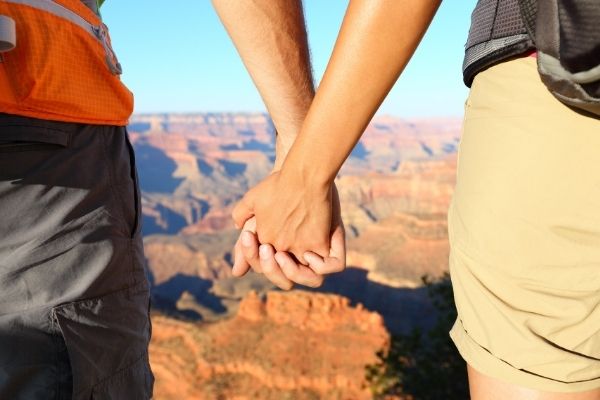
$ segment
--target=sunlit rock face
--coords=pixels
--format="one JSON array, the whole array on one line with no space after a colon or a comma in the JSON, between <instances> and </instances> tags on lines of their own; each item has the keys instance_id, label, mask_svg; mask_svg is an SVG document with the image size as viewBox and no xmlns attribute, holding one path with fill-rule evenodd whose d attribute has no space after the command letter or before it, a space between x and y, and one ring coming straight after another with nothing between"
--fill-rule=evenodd
<instances>
[{"instance_id":1,"label":"sunlit rock face","mask_svg":"<svg viewBox=\"0 0 600 400\"><path fill-rule=\"evenodd\" d=\"M359 306L351 307L347 298L336 295L293 290L289 292L269 292L264 300L253 291L249 292L241 302L238 313L234 317L209 324L194 324L157 316L153 320L153 338L150 349L152 367L156 376L155 398L160 399L286 399L371 399L365 380L365 366L376 361L376 352L389 346L390 337L384 326L382 317Z\"/></svg>"},{"instance_id":2,"label":"sunlit rock face","mask_svg":"<svg viewBox=\"0 0 600 400\"><path fill-rule=\"evenodd\" d=\"M245 192L269 173L275 154L273 125L265 114L160 114L134 116L129 129L135 149L143 196L143 229L148 266L154 283L155 304L199 319L210 320L231 316L237 309L241 297L252 289L264 293L274 287L260 275L250 273L242 279L232 277L230 272L233 261L233 246L238 236L231 219L232 208ZM419 310L424 306L418 290L423 273L438 277L447 267L448 249L446 214L455 183L456 153L459 140L460 119L404 120L383 116L374 119L335 180L341 198L343 219L348 239L347 272L328 277L322 291L338 293L381 313L390 329L402 330L426 318ZM402 313L381 299L405 306ZM185 301L179 301L185 291Z\"/></svg>"},{"instance_id":3,"label":"sunlit rock face","mask_svg":"<svg viewBox=\"0 0 600 400\"><path fill-rule=\"evenodd\" d=\"M385 116L375 118L336 178L347 237L347 268L344 272L327 276L321 288L312 289L298 285L291 293L278 291L264 276L251 271L242 278L232 276L233 246L239 235L230 218L233 207L242 195L270 172L275 157L274 126L265 114L159 114L133 116L129 131L134 147L142 192L144 245L155 310L161 311L153 317L152 364L157 377L156 399L370 399L364 385L364 364L375 360L375 352L387 343L390 333L408 332L413 326L428 327L434 322L435 312L421 284L421 275L439 276L448 269L447 211L455 185L456 159L461 120L436 118L409 121Z\"/></svg>"}]
</instances>

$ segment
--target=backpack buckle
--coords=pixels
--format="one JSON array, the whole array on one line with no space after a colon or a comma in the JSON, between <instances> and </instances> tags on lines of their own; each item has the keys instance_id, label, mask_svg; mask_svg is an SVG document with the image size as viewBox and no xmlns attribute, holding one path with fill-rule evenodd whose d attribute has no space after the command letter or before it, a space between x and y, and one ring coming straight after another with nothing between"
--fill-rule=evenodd
<instances>
[{"instance_id":1,"label":"backpack buckle","mask_svg":"<svg viewBox=\"0 0 600 400\"><path fill-rule=\"evenodd\" d=\"M0 15L0 54L6 52L13 50L16 46L16 30L15 21L11 18L4 15Z\"/></svg>"},{"instance_id":2,"label":"backpack buckle","mask_svg":"<svg viewBox=\"0 0 600 400\"><path fill-rule=\"evenodd\" d=\"M100 26L95 26L92 28L95 34L102 44L105 50L106 54L106 61L109 68L111 72L115 75L121 75L123 71L121 65L118 60L111 46L111 45L108 33L108 29L106 25L102 23Z\"/></svg>"}]
</instances>

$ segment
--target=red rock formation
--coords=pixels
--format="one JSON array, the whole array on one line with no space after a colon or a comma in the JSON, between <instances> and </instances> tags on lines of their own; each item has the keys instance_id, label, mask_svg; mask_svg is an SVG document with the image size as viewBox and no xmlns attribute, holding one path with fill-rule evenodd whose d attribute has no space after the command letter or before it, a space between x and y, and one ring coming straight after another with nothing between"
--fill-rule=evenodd
<instances>
[{"instance_id":1,"label":"red rock formation","mask_svg":"<svg viewBox=\"0 0 600 400\"><path fill-rule=\"evenodd\" d=\"M211 210L199 221L184 228L181 232L184 235L190 235L202 233L213 233L220 232L227 229L234 229L234 225L232 220L230 208L223 209Z\"/></svg>"},{"instance_id":2,"label":"red rock formation","mask_svg":"<svg viewBox=\"0 0 600 400\"><path fill-rule=\"evenodd\" d=\"M375 360L375 351L388 343L389 338L380 316L349 304L344 297L303 292L268 292L265 302L251 292L239 303L241 295L256 286L261 275L250 280L231 277L231 251L239 233L231 228L230 212L237 199L271 170L272 158L273 126L264 114L173 114L133 116L131 138L135 146L145 146L149 158L155 153L172 166L173 189L159 193L143 192L145 218L154 222L153 232L178 232L178 236L152 235L145 238L146 256L157 286L180 274L213 281L213 291L233 314L239 306L238 316L209 323L193 324L156 316L150 356L157 379L156 400L184 399L287 399L370 399L364 387L364 365ZM422 273L437 275L447 268L448 251L446 213L453 192L460 119L444 119L408 121L386 116L375 118L361 140L361 149L345 163L336 181L342 202L342 212L348 235L348 265L368 270L367 278L388 287L418 287ZM196 311L208 320L222 318L196 302L195 296L185 292L177 303L178 307ZM145 160L151 168L153 160Z\"/></svg>"},{"instance_id":3,"label":"red rock formation","mask_svg":"<svg viewBox=\"0 0 600 400\"><path fill-rule=\"evenodd\" d=\"M145 255L148 261L148 266L153 276L154 284L158 285L179 274L210 280L216 280L231 277L231 266L224 256L227 252L231 251L231 243L238 234L238 231L227 231L212 235L195 236L188 237L150 236L144 240Z\"/></svg>"},{"instance_id":4,"label":"red rock formation","mask_svg":"<svg viewBox=\"0 0 600 400\"><path fill-rule=\"evenodd\" d=\"M293 290L289 292L270 292L264 302L254 292L250 292L241 303L237 316L227 320L202 325L180 322L157 315L153 320L153 338L150 349L152 367L157 378L155 396L156 400L185 399L324 399L371 399L365 380L365 366L376 361L376 351L388 347L390 338L379 315L359 307L350 307L348 300L340 296Z\"/></svg>"},{"instance_id":5,"label":"red rock formation","mask_svg":"<svg viewBox=\"0 0 600 400\"><path fill-rule=\"evenodd\" d=\"M428 274L433 277L439 276L448 269L449 245L447 235L447 224L445 214L418 216L407 214L397 213L365 228L360 236L348 239L347 246L350 250L347 255L347 265L366 269L369 273L367 276L369 280L394 287L417 287L421 285L420 277L424 274Z\"/></svg>"},{"instance_id":6,"label":"red rock formation","mask_svg":"<svg viewBox=\"0 0 600 400\"><path fill-rule=\"evenodd\" d=\"M152 193L144 193L146 216L156 220L157 228L173 233L168 216L160 215L162 209L181 216L188 225L201 224L189 230L194 233L207 232L207 228L216 229L224 223L214 220L214 215L199 213L184 204L187 200L195 203L200 198L213 210L223 209L266 175L271 170L273 151L273 126L265 114L223 114L176 114L138 115L131 117L131 138L135 145L157 149L159 154L171 160L175 166L172 176L175 180L176 190L166 196ZM387 201L388 190L393 201L403 192L404 212L412 212L409 208L419 208L416 203L423 200L422 194L430 197L420 209L426 209L429 203L436 208L428 212L443 210L447 191L443 183L452 184L451 163L456 153L461 119L425 119L409 121L387 116L375 117L360 141L365 153L349 159L340 172L340 186L357 178L362 189L369 181L372 185L360 195L377 196ZM346 212L360 217L360 211L352 208L363 203L346 198ZM245 170L232 174L224 163L231 163ZM203 218L211 218L213 221L201 225ZM140 170L140 175L145 176L144 170ZM146 175L147 181L153 178Z\"/></svg>"}]
</instances>

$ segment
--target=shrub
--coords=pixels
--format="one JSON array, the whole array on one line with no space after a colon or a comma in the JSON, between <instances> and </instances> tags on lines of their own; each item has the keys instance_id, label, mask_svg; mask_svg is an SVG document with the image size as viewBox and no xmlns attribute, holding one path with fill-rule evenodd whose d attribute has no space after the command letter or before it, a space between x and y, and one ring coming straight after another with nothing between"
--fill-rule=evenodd
<instances>
[{"instance_id":1,"label":"shrub","mask_svg":"<svg viewBox=\"0 0 600 400\"><path fill-rule=\"evenodd\" d=\"M392 335L389 349L379 351L377 362L366 367L367 379L375 399L387 399L392 398L401 399L432 400L469 399L469 394L466 365L448 334L457 317L450 276L447 271L436 282L427 275L420 277L427 290L428 295L437 311L437 319L432 328L424 332L417 326L408 334Z\"/></svg>"}]
</instances>

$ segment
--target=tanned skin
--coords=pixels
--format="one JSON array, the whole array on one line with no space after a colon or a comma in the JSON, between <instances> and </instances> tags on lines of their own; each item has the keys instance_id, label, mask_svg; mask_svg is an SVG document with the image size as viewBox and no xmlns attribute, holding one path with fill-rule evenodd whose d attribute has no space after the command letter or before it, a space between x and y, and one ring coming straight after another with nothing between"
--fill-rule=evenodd
<instances>
[{"instance_id":1,"label":"tanned skin","mask_svg":"<svg viewBox=\"0 0 600 400\"><path fill-rule=\"evenodd\" d=\"M273 172L279 171L288 152L299 133L315 94L310 62L309 50L301 1L279 1L263 0L245 1L213 0L213 5L238 51L264 102L276 128L276 157ZM277 286L285 290L291 289L295 283L318 288L322 283L324 274L342 271L345 267L345 231L343 226L337 189L332 185L332 219L328 230L332 248L327 248L330 257L320 263L318 268L312 269L298 262L294 256L284 251L275 254L275 249L267 242L260 246L256 232L257 225L255 216L239 222L242 232L234 247L234 265L232 270L233 276L243 276L251 267L255 272L262 273Z\"/></svg>"},{"instance_id":2,"label":"tanned skin","mask_svg":"<svg viewBox=\"0 0 600 400\"><path fill-rule=\"evenodd\" d=\"M294 281L318 287L324 274L343 270L345 263L344 231L339 214L339 200L334 183L335 177L374 114L412 56L442 0L350 0L335 47L317 94L313 97L306 35L300 0L212 0L263 98L278 131L277 160L274 172L247 193L237 205L232 215L237 226L257 233L248 233L249 245L243 250L236 243L236 262L234 274L243 275L251 265L281 287L288 290ZM513 385L482 374L467 364L471 398L475 400L600 400L600 389L577 393L549 393ZM256 255L259 244L265 257L257 262ZM310 266L310 271L295 260Z\"/></svg>"},{"instance_id":3,"label":"tanned skin","mask_svg":"<svg viewBox=\"0 0 600 400\"><path fill-rule=\"evenodd\" d=\"M259 242L271 244L277 252L290 252L301 262L318 271L318 264L330 256L330 241L334 179L342 165L360 138L372 117L410 59L439 6L440 1L405 0L401 1L369 0L355 0L350 2L330 60L321 83L300 130L279 171L274 172L247 193L233 210L233 219L239 227L251 217L256 217L256 234Z\"/></svg>"}]
</instances>

